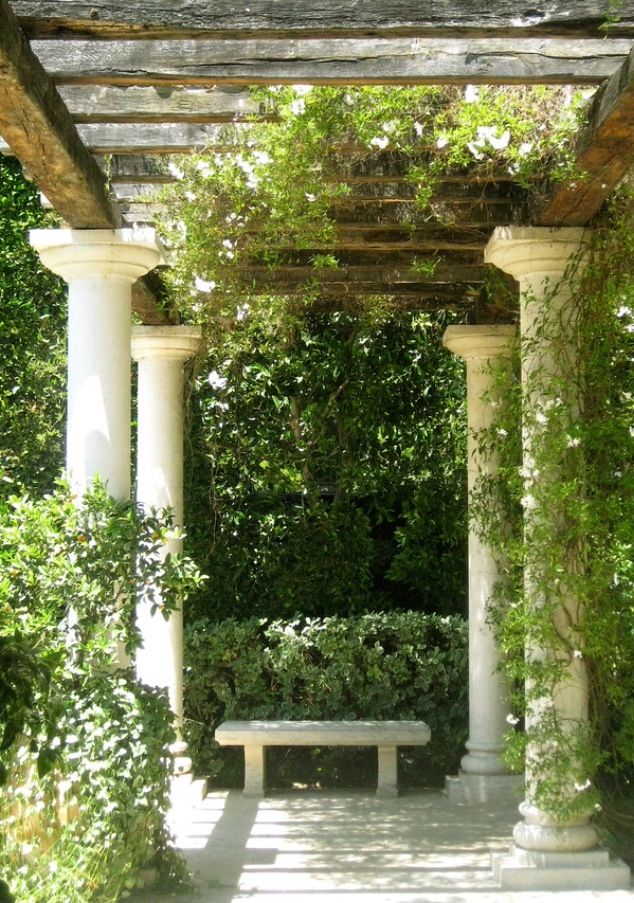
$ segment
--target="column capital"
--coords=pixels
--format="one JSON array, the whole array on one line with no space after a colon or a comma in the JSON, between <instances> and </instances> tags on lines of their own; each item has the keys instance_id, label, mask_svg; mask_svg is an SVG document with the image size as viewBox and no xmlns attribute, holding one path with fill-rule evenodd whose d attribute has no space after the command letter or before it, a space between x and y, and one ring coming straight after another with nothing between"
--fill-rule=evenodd
<instances>
[{"instance_id":1,"label":"column capital","mask_svg":"<svg viewBox=\"0 0 634 903\"><path fill-rule=\"evenodd\" d=\"M132 283L163 261L161 249L153 228L129 228L113 230L80 230L64 228L34 230L30 231L30 243L38 253L45 266L68 281L74 277L118 277Z\"/></svg>"},{"instance_id":2,"label":"column capital","mask_svg":"<svg viewBox=\"0 0 634 903\"><path fill-rule=\"evenodd\" d=\"M185 361L195 355L201 345L201 328L192 326L141 326L132 328L132 340L131 351L133 359L138 361L153 358Z\"/></svg>"},{"instance_id":3,"label":"column capital","mask_svg":"<svg viewBox=\"0 0 634 903\"><path fill-rule=\"evenodd\" d=\"M478 358L490 359L502 355L510 355L517 332L516 327L511 325L459 325L447 327L443 336L443 344L450 351L467 360Z\"/></svg>"},{"instance_id":4,"label":"column capital","mask_svg":"<svg viewBox=\"0 0 634 903\"><path fill-rule=\"evenodd\" d=\"M521 227L509 226L495 229L485 249L484 258L486 263L491 263L517 279L533 273L548 273L559 277L563 275L571 258L588 243L590 232L586 228L574 227L551 228L547 227Z\"/></svg>"}]
</instances>

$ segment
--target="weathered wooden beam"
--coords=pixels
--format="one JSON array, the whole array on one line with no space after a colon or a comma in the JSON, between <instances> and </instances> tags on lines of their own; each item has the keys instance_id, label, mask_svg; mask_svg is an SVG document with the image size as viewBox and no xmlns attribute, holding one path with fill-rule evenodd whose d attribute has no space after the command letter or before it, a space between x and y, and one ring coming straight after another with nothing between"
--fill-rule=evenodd
<instances>
[{"instance_id":1,"label":"weathered wooden beam","mask_svg":"<svg viewBox=\"0 0 634 903\"><path fill-rule=\"evenodd\" d=\"M439 178L433 185L432 201L450 201L461 204L467 204L475 202L505 203L523 198L524 190L508 182L472 182L465 173L461 180ZM336 207L351 205L349 204L378 201L386 203L410 204L416 200L417 187L406 180L394 181L379 181L351 178L343 174L340 180L331 175L327 181L348 186L348 193L333 200ZM115 177L111 179L117 198L128 200L141 197L148 198L165 187L166 183L155 180L143 182L120 181Z\"/></svg>"},{"instance_id":2,"label":"weathered wooden beam","mask_svg":"<svg viewBox=\"0 0 634 903\"><path fill-rule=\"evenodd\" d=\"M437 0L432 4L422 4L416 0L366 0L361 4L352 0L296 0L292 3L270 0L250 0L243 2L216 0L213 4L188 2L184 0L144 0L132 5L119 0L93 0L89 3L78 0L13 0L13 6L30 37L51 34L126 38L132 33L148 37L177 37L183 33L225 37L250 37L255 32L276 37L398 34L411 36L437 34L455 37L468 33L484 36L498 35L519 38L527 34L599 36L616 5L608 0L546 0L533 7L518 5L516 0L490 0L485 4L467 0ZM609 33L634 35L634 14L630 5L626 3L617 6L617 18Z\"/></svg>"},{"instance_id":3,"label":"weathered wooden beam","mask_svg":"<svg viewBox=\"0 0 634 903\"><path fill-rule=\"evenodd\" d=\"M109 228L121 224L119 214L108 197L106 180L80 139L70 115L49 77L30 48L6 0L0 0L0 133L26 170L66 222L75 228Z\"/></svg>"},{"instance_id":4,"label":"weathered wooden beam","mask_svg":"<svg viewBox=\"0 0 634 903\"><path fill-rule=\"evenodd\" d=\"M100 122L106 123L151 122L226 123L256 117L263 121L273 118L260 104L252 101L247 90L232 88L189 88L166 85L145 87L135 86L124 87L83 85L62 85L58 90L75 122L83 123Z\"/></svg>"},{"instance_id":5,"label":"weathered wooden beam","mask_svg":"<svg viewBox=\"0 0 634 903\"><path fill-rule=\"evenodd\" d=\"M485 266L460 266L451 261L440 263L428 276L406 265L351 265L339 268L316 268L309 266L283 266L272 269L267 266L252 266L241 269L236 272L247 291L251 287L259 291L266 289L281 291L309 283L320 285L347 284L355 287L359 283L369 283L375 285L424 283L427 281L435 283L479 283L485 280Z\"/></svg>"},{"instance_id":6,"label":"weathered wooden beam","mask_svg":"<svg viewBox=\"0 0 634 903\"><path fill-rule=\"evenodd\" d=\"M349 200L346 206L340 205L332 210L334 218L356 225L374 223L382 225L393 224L405 229L409 224L416 225L426 221L434 222L444 227L448 226L491 229L499 225L507 225L523 218L518 215L518 205L510 201L461 203L450 200L446 201L440 200L433 202L430 210L421 212L413 202L403 203L384 202L381 198L356 203ZM161 211L160 205L136 200L120 202L126 223L154 223Z\"/></svg>"},{"instance_id":7,"label":"weathered wooden beam","mask_svg":"<svg viewBox=\"0 0 634 903\"><path fill-rule=\"evenodd\" d=\"M213 147L227 134L226 129L240 128L240 125L165 123L148 123L90 123L77 125L76 130L81 140L94 154L101 155L136 152L140 153L169 154L189 153L194 149L201 149L209 146ZM5 152L8 148L0 142L0 152Z\"/></svg>"},{"instance_id":8,"label":"weathered wooden beam","mask_svg":"<svg viewBox=\"0 0 634 903\"><path fill-rule=\"evenodd\" d=\"M571 40L563 43L555 39L465 39L378 38L326 40L237 40L131 41L42 40L33 42L33 49L57 84L133 85L174 84L183 85L323 84L338 85L379 84L482 84L601 83L622 63L631 46L631 41Z\"/></svg>"},{"instance_id":9,"label":"weathered wooden beam","mask_svg":"<svg viewBox=\"0 0 634 903\"><path fill-rule=\"evenodd\" d=\"M337 182L344 181L350 184L377 183L402 181L411 164L419 162L429 162L430 155L408 155L398 152L369 153L373 149L356 147L356 153L360 154L364 150L369 152L366 158L343 163L331 172L325 170L323 175L325 182ZM163 155L115 154L106 158L97 157L98 164L109 173L110 180L114 183L163 183L175 181L175 177L169 168L169 160ZM472 184L511 183L516 181L516 177L507 170L482 173L460 170L455 172L443 173L442 182L468 182Z\"/></svg>"},{"instance_id":10,"label":"weathered wooden beam","mask_svg":"<svg viewBox=\"0 0 634 903\"><path fill-rule=\"evenodd\" d=\"M551 226L582 226L589 222L615 187L634 164L634 48L625 62L595 98L591 108L587 127L581 133L576 152L576 162L582 177L564 183L556 188L539 215L539 224Z\"/></svg>"}]
</instances>

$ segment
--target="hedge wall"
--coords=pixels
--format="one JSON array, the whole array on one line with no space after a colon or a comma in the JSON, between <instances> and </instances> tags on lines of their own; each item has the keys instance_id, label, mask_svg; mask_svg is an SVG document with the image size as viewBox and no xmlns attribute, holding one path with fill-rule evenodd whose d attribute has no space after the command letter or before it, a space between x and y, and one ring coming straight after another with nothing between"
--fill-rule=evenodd
<instances>
[{"instance_id":1,"label":"hedge wall","mask_svg":"<svg viewBox=\"0 0 634 903\"><path fill-rule=\"evenodd\" d=\"M186 628L185 706L186 734L196 771L210 777L217 786L240 786L242 779L242 749L217 747L213 739L214 730L222 721L236 719L422 719L429 724L433 738L427 747L403 751L400 764L402 783L420 786L439 784L445 774L456 770L467 732L467 624L462 618L409 612L370 613L359 617L269 621L255 618L244 621L230 619L216 623L197 621ZM269 751L269 777L274 786L287 787L295 782L358 787L372 782L376 763L375 750L279 748Z\"/></svg>"}]
</instances>

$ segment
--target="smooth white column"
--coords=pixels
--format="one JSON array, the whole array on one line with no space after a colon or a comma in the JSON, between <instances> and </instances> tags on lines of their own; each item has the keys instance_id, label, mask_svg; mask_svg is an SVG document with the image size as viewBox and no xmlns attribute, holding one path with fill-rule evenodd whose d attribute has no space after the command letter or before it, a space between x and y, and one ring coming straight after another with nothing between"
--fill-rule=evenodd
<instances>
[{"instance_id":1,"label":"smooth white column","mask_svg":"<svg viewBox=\"0 0 634 903\"><path fill-rule=\"evenodd\" d=\"M69 479L75 491L80 495L94 476L100 475L113 497L124 500L130 496L130 368L131 293L132 283L160 263L161 255L152 229L82 230L32 230L30 239L45 266L65 279L69 287L68 338L68 405L66 462Z\"/></svg>"},{"instance_id":2,"label":"smooth white column","mask_svg":"<svg viewBox=\"0 0 634 903\"><path fill-rule=\"evenodd\" d=\"M487 606L499 577L499 566L493 551L478 535L477 525L470 516L469 542L469 738L466 744L468 753L461 759L461 776L447 780L447 788L450 798L465 801L481 801L506 789L504 781L487 780L496 776L508 776L508 771L503 761L504 735L508 729L509 697L507 682L499 670L500 657L493 632L488 622ZM501 357L509 363L516 332L515 327L503 325L465 326L449 326L442 341L449 350L465 359L467 375L468 457L468 489L470 498L482 476L495 476L499 463L495 457L481 454L479 443L479 433L492 425L495 411L490 402L495 380L493 366Z\"/></svg>"},{"instance_id":3,"label":"smooth white column","mask_svg":"<svg viewBox=\"0 0 634 903\"><path fill-rule=\"evenodd\" d=\"M176 528L183 525L183 364L196 353L201 341L199 328L183 326L134 328L132 338L132 356L138 363L138 410L137 501L145 508L170 509ZM137 622L142 638L142 646L136 653L136 672L141 681L151 686L166 688L179 732L182 726L183 708L183 642L182 609L176 609L166 621L158 610L152 615L150 603L141 599L137 606ZM182 539L173 536L167 541L163 554L176 554L181 551Z\"/></svg>"}]
</instances>

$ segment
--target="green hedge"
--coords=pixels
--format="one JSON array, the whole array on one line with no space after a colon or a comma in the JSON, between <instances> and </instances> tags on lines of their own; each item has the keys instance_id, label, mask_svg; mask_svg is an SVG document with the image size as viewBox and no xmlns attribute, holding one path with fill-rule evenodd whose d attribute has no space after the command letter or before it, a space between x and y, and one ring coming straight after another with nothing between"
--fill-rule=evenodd
<instances>
[{"instance_id":1,"label":"green hedge","mask_svg":"<svg viewBox=\"0 0 634 903\"><path fill-rule=\"evenodd\" d=\"M242 779L242 749L217 747L213 739L215 729L222 721L236 719L422 719L429 724L433 738L427 747L405 751L401 757L401 781L413 785L436 785L444 774L456 770L466 737L467 719L467 625L463 619L410 612L370 613L359 617L272 621L254 618L244 621L230 619L217 623L197 621L186 628L185 706L186 734L196 771L210 777L219 786L239 786ZM277 786L287 786L295 781L322 782L329 785L361 785L371 782L376 756L373 750L328 749L316 750L298 749L272 749L269 756L270 780Z\"/></svg>"}]
</instances>

